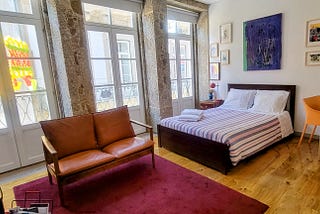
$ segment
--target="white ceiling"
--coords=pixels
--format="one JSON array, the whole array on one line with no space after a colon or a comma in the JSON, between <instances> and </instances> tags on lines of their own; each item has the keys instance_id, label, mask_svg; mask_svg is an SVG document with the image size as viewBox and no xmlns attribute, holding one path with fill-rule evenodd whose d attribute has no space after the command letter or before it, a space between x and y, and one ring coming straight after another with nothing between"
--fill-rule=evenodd
<instances>
[{"instance_id":1,"label":"white ceiling","mask_svg":"<svg viewBox=\"0 0 320 214\"><path fill-rule=\"evenodd\" d=\"M198 0L196 1L208 4L213 4L219 1L220 0Z\"/></svg>"}]
</instances>

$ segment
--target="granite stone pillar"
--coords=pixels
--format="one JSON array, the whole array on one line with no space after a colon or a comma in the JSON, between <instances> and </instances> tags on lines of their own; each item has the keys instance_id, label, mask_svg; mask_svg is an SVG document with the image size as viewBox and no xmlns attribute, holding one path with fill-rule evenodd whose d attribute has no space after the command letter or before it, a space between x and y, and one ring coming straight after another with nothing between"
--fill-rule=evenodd
<instances>
[{"instance_id":1,"label":"granite stone pillar","mask_svg":"<svg viewBox=\"0 0 320 214\"><path fill-rule=\"evenodd\" d=\"M47 19L49 22L49 27L46 31L50 30L52 47L52 54L54 58L53 62L55 62L55 79L56 87L60 103L61 112L62 116L68 116L85 114L95 111L95 105L93 87L89 61L88 55L87 40L81 4L81 1L77 0L47 0L45 5L47 14Z\"/></svg>"},{"instance_id":2,"label":"granite stone pillar","mask_svg":"<svg viewBox=\"0 0 320 214\"><path fill-rule=\"evenodd\" d=\"M209 39L208 18L208 11L204 11L199 14L199 18L197 24L197 43L198 51L197 49L198 63L198 85L199 95L197 100L196 101L197 104L199 101L208 99L209 79Z\"/></svg>"},{"instance_id":3,"label":"granite stone pillar","mask_svg":"<svg viewBox=\"0 0 320 214\"><path fill-rule=\"evenodd\" d=\"M146 96L149 109L150 121L153 127L156 131L156 126L162 118L168 117L173 115L171 93L171 86L169 62L168 47L167 22L167 13L166 0L146 0L144 6L142 15L144 44L145 56L145 76L147 79L147 96Z\"/></svg>"}]
</instances>

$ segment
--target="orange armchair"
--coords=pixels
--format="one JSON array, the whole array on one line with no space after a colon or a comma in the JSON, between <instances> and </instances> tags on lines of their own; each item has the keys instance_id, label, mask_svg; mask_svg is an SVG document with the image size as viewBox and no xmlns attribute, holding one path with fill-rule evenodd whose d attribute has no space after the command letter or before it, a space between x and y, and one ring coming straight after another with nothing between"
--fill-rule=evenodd
<instances>
[{"instance_id":1,"label":"orange armchair","mask_svg":"<svg viewBox=\"0 0 320 214\"><path fill-rule=\"evenodd\" d=\"M305 98L302 100L304 101L304 105L306 116L304 127L298 145L299 146L301 145L306 129L308 125L314 125L311 135L308 141L308 143L310 143L312 139L316 129L319 124L320 126L320 96L315 96L311 97Z\"/></svg>"}]
</instances>

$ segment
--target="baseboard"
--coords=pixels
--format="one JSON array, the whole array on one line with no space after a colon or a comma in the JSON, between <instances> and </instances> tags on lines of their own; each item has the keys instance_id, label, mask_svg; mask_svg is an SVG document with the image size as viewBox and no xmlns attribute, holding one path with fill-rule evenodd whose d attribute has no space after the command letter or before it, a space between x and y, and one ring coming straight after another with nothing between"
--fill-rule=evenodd
<instances>
[{"instance_id":1,"label":"baseboard","mask_svg":"<svg viewBox=\"0 0 320 214\"><path fill-rule=\"evenodd\" d=\"M301 136L302 132L294 132L294 136L299 137ZM314 140L319 140L320 136L315 134L313 137ZM311 134L305 133L304 136L304 138L309 138Z\"/></svg>"}]
</instances>

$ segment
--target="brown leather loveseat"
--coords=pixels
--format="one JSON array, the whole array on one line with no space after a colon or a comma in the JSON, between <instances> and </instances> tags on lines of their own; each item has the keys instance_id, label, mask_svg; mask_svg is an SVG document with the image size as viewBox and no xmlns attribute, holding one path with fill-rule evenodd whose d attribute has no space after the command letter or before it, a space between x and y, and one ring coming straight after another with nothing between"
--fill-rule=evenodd
<instances>
[{"instance_id":1,"label":"brown leather loveseat","mask_svg":"<svg viewBox=\"0 0 320 214\"><path fill-rule=\"evenodd\" d=\"M63 185L67 184L82 178L132 160L148 154L152 154L152 163L154 168L154 147L152 127L139 122L130 120L127 106L123 106L118 108L96 113L40 122L44 135L42 139L47 170L50 183L52 184L52 175L56 178L58 186L61 205L64 206ZM150 135L148 139L136 137L131 122L146 128Z\"/></svg>"}]
</instances>

